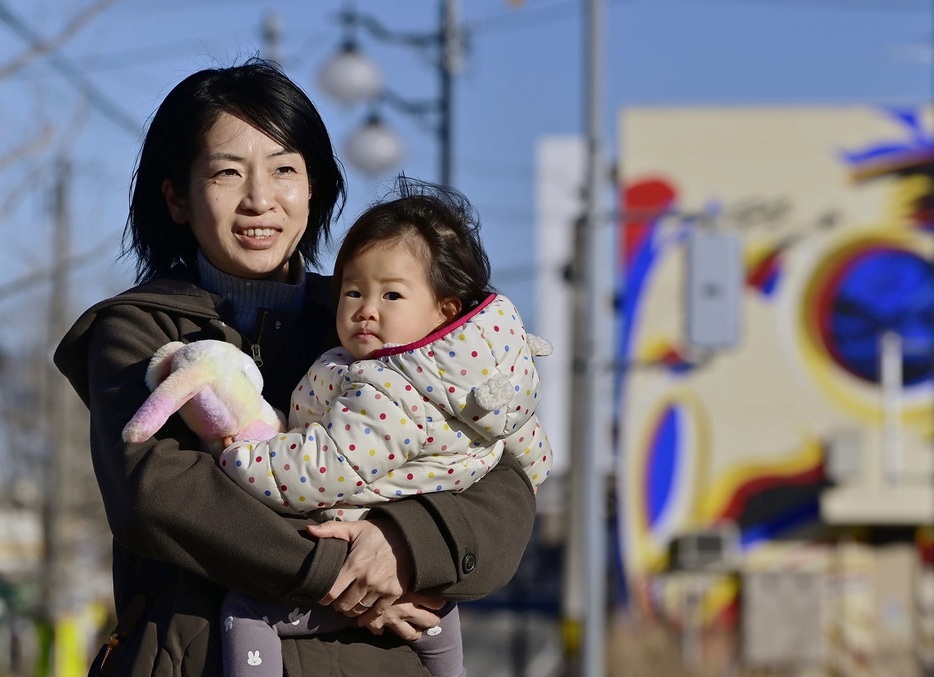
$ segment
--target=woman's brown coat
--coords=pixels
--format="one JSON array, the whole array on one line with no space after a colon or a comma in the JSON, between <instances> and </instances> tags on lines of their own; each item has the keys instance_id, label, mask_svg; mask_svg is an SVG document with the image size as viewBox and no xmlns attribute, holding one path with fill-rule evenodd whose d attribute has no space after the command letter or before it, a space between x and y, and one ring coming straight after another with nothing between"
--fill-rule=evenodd
<instances>
[{"instance_id":1,"label":"woman's brown coat","mask_svg":"<svg viewBox=\"0 0 934 677\"><path fill-rule=\"evenodd\" d=\"M223 321L233 312L221 298L202 290L192 278L183 276L152 281L92 307L74 325L56 351L55 362L90 409L91 456L114 538L114 594L118 614L123 613L138 592L147 600L146 613L112 657L116 675L220 675L219 603L228 587L281 605L312 606L331 588L346 553L345 542L327 539L317 543L305 535L303 519L276 514L241 490L223 474L176 415L153 439L141 444L124 444L120 430L149 394L143 379L149 358L161 345L174 340L222 339L248 351L256 337L244 337ZM399 526L414 555L416 590L436 589L453 599L478 598L504 585L513 575L531 532L536 507L527 478L512 458L505 458L486 478L465 492L427 494L378 507L371 515L388 517ZM333 312L328 306L328 279L309 274L306 306L297 318L269 312L260 322L265 397L277 408L286 411L291 390L317 355L336 344ZM364 630L349 630L327 636L282 641L287 676L426 675L412 649L389 633L377 638Z\"/></svg>"}]
</instances>

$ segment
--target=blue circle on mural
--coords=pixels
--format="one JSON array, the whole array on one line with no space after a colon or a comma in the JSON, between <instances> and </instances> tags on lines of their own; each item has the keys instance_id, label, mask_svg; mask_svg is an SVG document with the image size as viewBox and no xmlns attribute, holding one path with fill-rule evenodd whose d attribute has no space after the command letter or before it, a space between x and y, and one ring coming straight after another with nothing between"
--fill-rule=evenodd
<instances>
[{"instance_id":1,"label":"blue circle on mural","mask_svg":"<svg viewBox=\"0 0 934 677\"><path fill-rule=\"evenodd\" d=\"M679 451L684 442L684 434L680 408L676 406L668 406L656 426L650 448L650 460L647 464L645 482L645 508L648 525L654 526L659 521L673 494L676 471L679 463Z\"/></svg>"},{"instance_id":2,"label":"blue circle on mural","mask_svg":"<svg viewBox=\"0 0 934 677\"><path fill-rule=\"evenodd\" d=\"M880 336L887 331L892 331L901 336L903 345L903 382L906 386L915 385L931 379L934 356L934 267L931 262L912 252L899 249L879 249L862 253L844 267L828 299L825 336L831 355L840 366L861 379L876 383L880 382Z\"/></svg>"}]
</instances>

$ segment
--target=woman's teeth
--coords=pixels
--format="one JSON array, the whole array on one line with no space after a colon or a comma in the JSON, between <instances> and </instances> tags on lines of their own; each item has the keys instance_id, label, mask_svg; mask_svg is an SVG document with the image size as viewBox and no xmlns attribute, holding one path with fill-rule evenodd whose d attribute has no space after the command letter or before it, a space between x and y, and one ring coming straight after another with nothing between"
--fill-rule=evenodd
<instances>
[{"instance_id":1,"label":"woman's teeth","mask_svg":"<svg viewBox=\"0 0 934 677\"><path fill-rule=\"evenodd\" d=\"M271 228L250 228L245 230L245 235L249 237L261 239L270 237L274 234L275 230Z\"/></svg>"}]
</instances>

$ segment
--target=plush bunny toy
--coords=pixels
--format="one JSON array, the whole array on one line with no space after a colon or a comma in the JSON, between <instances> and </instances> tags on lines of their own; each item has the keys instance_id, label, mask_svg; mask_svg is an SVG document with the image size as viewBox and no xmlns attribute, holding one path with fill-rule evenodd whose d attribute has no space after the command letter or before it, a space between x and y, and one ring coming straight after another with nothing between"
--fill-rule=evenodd
<instances>
[{"instance_id":1,"label":"plush bunny toy","mask_svg":"<svg viewBox=\"0 0 934 677\"><path fill-rule=\"evenodd\" d=\"M251 358L229 343L216 340L200 340L187 344L177 341L166 344L155 353L147 369L146 383L153 392L123 429L123 439L128 442L141 442L149 438L161 428L172 414L178 412L190 429L198 435L211 451L222 450L221 439L228 436L234 439L265 439L285 430L285 417L262 398L263 380L258 368Z\"/></svg>"}]
</instances>

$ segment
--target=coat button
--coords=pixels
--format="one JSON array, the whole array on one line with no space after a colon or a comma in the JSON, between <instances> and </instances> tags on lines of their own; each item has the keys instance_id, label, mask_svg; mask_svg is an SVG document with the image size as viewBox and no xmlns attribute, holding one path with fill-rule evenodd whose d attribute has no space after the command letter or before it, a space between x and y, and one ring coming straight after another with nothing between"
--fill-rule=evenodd
<instances>
[{"instance_id":1,"label":"coat button","mask_svg":"<svg viewBox=\"0 0 934 677\"><path fill-rule=\"evenodd\" d=\"M463 559L462 564L462 569L465 574L468 574L475 570L476 566L476 558L474 554L468 552Z\"/></svg>"}]
</instances>

